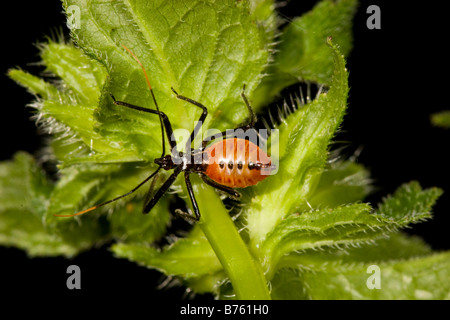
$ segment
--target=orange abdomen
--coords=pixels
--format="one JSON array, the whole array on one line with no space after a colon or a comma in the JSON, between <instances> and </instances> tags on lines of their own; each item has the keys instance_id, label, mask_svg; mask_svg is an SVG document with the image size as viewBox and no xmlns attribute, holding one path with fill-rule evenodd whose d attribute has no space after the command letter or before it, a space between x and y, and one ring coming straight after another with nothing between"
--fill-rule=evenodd
<instances>
[{"instance_id":1,"label":"orange abdomen","mask_svg":"<svg viewBox=\"0 0 450 320\"><path fill-rule=\"evenodd\" d=\"M267 177L271 169L271 159L266 153L255 144L245 139L233 138L224 139L209 146L204 150L208 157L207 161L208 165L205 174L210 178L220 184L233 188L242 188L254 185Z\"/></svg>"}]
</instances>

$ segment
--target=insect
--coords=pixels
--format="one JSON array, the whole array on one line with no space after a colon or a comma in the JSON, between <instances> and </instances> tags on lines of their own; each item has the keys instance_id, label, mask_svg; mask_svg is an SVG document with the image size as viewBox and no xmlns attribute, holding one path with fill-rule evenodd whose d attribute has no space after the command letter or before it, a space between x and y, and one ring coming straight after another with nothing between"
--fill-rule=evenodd
<instances>
[{"instance_id":1,"label":"insect","mask_svg":"<svg viewBox=\"0 0 450 320\"><path fill-rule=\"evenodd\" d=\"M228 194L235 199L240 198L240 193L234 189L251 186L266 178L273 168L270 157L254 143L248 140L235 137L229 137L225 131L218 135L208 137L202 141L202 147L198 149L191 149L191 143L197 135L208 114L207 108L200 103L177 93L173 88L171 88L176 97L202 109L202 113L187 142L184 150L190 150L190 152L179 152L175 140L172 140L173 130L169 119L165 113L160 110L145 69L143 65L130 49L123 46L142 68L149 89L155 106L156 110L146 108L130 104L126 102L116 100L114 96L110 94L114 104L142 112L159 115L162 135L162 150L161 157L155 159L154 163L158 165L157 169L132 190L122 195L74 214L66 215L54 215L61 217L72 217L91 211L127 196L133 193L154 177L146 197L142 213L148 214L174 182L179 174L183 172L188 193L193 207L194 215L177 210L178 214L189 220L199 221L200 217L200 211L192 187L189 174L198 173L205 183ZM253 127L257 119L244 92L244 85L241 96L250 113L250 123L235 129L241 129L245 132ZM156 175L162 170L173 170L173 172L152 197ZM166 154L164 133L166 134L171 148L171 154ZM208 142L215 140L217 136L224 138L207 146Z\"/></svg>"}]
</instances>

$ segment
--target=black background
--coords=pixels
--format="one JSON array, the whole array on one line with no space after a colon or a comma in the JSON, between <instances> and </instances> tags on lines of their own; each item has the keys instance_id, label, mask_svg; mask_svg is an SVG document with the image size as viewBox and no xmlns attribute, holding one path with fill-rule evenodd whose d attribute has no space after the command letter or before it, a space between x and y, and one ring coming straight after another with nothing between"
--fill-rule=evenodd
<instances>
[{"instance_id":1,"label":"black background","mask_svg":"<svg viewBox=\"0 0 450 320\"><path fill-rule=\"evenodd\" d=\"M406 1L362 1L354 22L354 47L348 61L351 87L348 112L338 139L350 141L345 152L348 156L359 147L363 149L358 161L370 169L377 190L366 200L376 205L385 195L393 192L400 184L413 180L419 181L423 187L437 186L443 188L445 192L434 208L434 219L414 226L408 232L422 237L436 250L450 249L450 243L448 235L450 207L449 158L450 131L433 127L429 120L430 113L450 108L447 100L449 67L447 45L446 10L442 7L417 7ZM185 293L183 288L160 290L155 289L163 279L158 272L141 267L125 260L113 258L106 248L98 248L82 254L70 261L62 258L28 258L25 253L17 249L0 247L0 292L11 294L16 293L23 297L53 299L61 297L71 299L79 297L97 299L110 297L127 298L138 296L151 300L181 299ZM33 122L29 120L30 112L24 106L34 99L5 75L8 69L18 66L35 74L43 70L28 63L39 62L38 51L34 44L60 27L67 29L59 0L27 2L9 1L2 3L2 55L0 72L1 92L0 135L1 139L0 160L10 159L16 150L25 150L31 153L37 152L42 143ZM82 271L82 290L69 291L66 287L66 268L71 264L79 265ZM376 4L382 9L382 30L367 30L366 25L366 7L371 4ZM296 5L293 1L281 11L288 16L297 16L313 7L314 1L299 1L302 5ZM196 296L200 299L210 299L210 296Z\"/></svg>"}]
</instances>

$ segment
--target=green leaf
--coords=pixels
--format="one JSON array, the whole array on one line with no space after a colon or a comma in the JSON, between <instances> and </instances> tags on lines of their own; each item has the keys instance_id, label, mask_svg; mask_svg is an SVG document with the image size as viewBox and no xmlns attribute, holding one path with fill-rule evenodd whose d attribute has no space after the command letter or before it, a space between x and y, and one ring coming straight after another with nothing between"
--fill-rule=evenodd
<instances>
[{"instance_id":1,"label":"green leaf","mask_svg":"<svg viewBox=\"0 0 450 320\"><path fill-rule=\"evenodd\" d=\"M77 48L71 45L60 43L56 43L51 41L47 44L42 46L41 53L41 57L48 71L63 80L67 88L60 88L61 91L77 101L79 104L88 106L92 111L98 102L99 95L99 91L102 87L106 78L106 73L102 65L86 56ZM71 127L76 127L76 124L67 123Z\"/></svg>"},{"instance_id":2,"label":"green leaf","mask_svg":"<svg viewBox=\"0 0 450 320\"><path fill-rule=\"evenodd\" d=\"M305 273L317 273L321 275L329 273L336 274L338 268L351 270L357 266L365 266L385 264L387 263L392 264L399 261L408 261L414 259L419 259L432 253L431 248L420 239L416 237L412 237L401 233L394 233L388 238L384 238L376 240L372 243L364 244L355 247L339 248L330 248L326 250L313 251L309 250L299 253L292 253L282 258L279 264L280 269L276 273L271 282L273 299L310 299L312 298L323 299L319 296L311 297L309 294L308 286L303 283L301 275ZM351 289L348 285L342 288L338 288L335 297L331 297L332 293L327 297L331 299L340 299L339 291L349 290L345 294L351 294ZM366 277L371 276L368 273ZM385 279L382 281L390 281Z\"/></svg>"},{"instance_id":3,"label":"green leaf","mask_svg":"<svg viewBox=\"0 0 450 320\"><path fill-rule=\"evenodd\" d=\"M395 232L378 239L374 239L366 243L353 243L349 246L323 247L319 250L315 249L308 249L301 252L293 252L282 257L278 265L279 269L288 268L307 270L325 271L334 268L336 265L347 264L351 265L365 263L374 264L404 260L423 257L432 253L431 248L421 239L417 237L407 235L401 232Z\"/></svg>"},{"instance_id":4,"label":"green leaf","mask_svg":"<svg viewBox=\"0 0 450 320\"><path fill-rule=\"evenodd\" d=\"M421 187L418 182L413 181L398 188L394 194L394 195L388 197L380 204L375 214L403 223L417 222L431 217L431 210L437 199L442 195L443 191L438 188L432 188L424 190Z\"/></svg>"},{"instance_id":5,"label":"green leaf","mask_svg":"<svg viewBox=\"0 0 450 320\"><path fill-rule=\"evenodd\" d=\"M64 6L77 5L81 8L81 28L73 31L74 38L87 54L107 66L110 82L103 89L100 107L96 116L99 126L95 128L105 138L133 151L136 159L151 160L161 153L159 119L153 115L144 114L113 105L108 93L113 93L118 100L145 107L154 108L141 68L121 45L130 48L147 69L158 103L171 121L175 129L180 128L192 130L194 120L198 119L200 112L196 107L176 99L170 88L174 87L179 93L201 102L207 106L211 115L207 120L203 130L215 119L214 126L220 130L235 126L248 115L240 96L243 84L247 84L248 92L252 92L261 78L261 73L268 59L268 53L265 49L267 33L263 27L258 28L247 13L246 4L233 1L189 1L178 4L162 1L153 2L135 1L100 2L101 1L64 1Z\"/></svg>"},{"instance_id":6,"label":"green leaf","mask_svg":"<svg viewBox=\"0 0 450 320\"><path fill-rule=\"evenodd\" d=\"M47 180L43 172L39 169L30 155L24 152L19 152L14 155L14 159L10 161L6 161L1 163L0 177L2 185L0 196L0 207L2 211L20 208L31 212L39 217L46 209L48 196L52 189L52 185Z\"/></svg>"},{"instance_id":7,"label":"green leaf","mask_svg":"<svg viewBox=\"0 0 450 320\"><path fill-rule=\"evenodd\" d=\"M358 164L353 161L338 161L331 164L322 174L316 188L311 197L308 201L312 207L334 207L339 205L351 203L363 200L372 190L370 177L370 173L360 164Z\"/></svg>"},{"instance_id":8,"label":"green leaf","mask_svg":"<svg viewBox=\"0 0 450 320\"><path fill-rule=\"evenodd\" d=\"M280 269L275 275L271 281L271 296L273 300L305 300L309 298L311 299L307 291L307 287L305 287L303 279L301 277L301 273L296 269L289 269Z\"/></svg>"},{"instance_id":9,"label":"green leaf","mask_svg":"<svg viewBox=\"0 0 450 320\"><path fill-rule=\"evenodd\" d=\"M435 113L431 115L431 121L433 125L445 128L450 128L450 111L440 111L442 112Z\"/></svg>"},{"instance_id":10,"label":"green leaf","mask_svg":"<svg viewBox=\"0 0 450 320\"><path fill-rule=\"evenodd\" d=\"M70 215L126 193L135 187L148 176L154 170L148 167L137 167L136 164L118 165L93 164L89 165L82 164L61 170L62 176L55 187L50 197L50 204L45 215L45 221L51 231L57 234L68 242L82 243L86 246L90 246L99 241L114 237L129 241L145 241L152 242L162 236L169 221L170 217L168 209L168 202L163 199L158 203L149 215L142 215L142 196L146 190L144 186L133 194L110 205L76 218L55 217L55 214ZM114 207L114 212L107 216L107 220L101 217L105 211L111 211ZM137 196L137 200L129 201Z\"/></svg>"},{"instance_id":11,"label":"green leaf","mask_svg":"<svg viewBox=\"0 0 450 320\"><path fill-rule=\"evenodd\" d=\"M267 72L269 76L263 79L255 93L254 100L255 105L265 104L273 99L282 89L300 81L310 81L327 85L331 84L333 72L333 59L330 55L326 40L328 37L332 37L334 43L338 45L342 54L348 55L352 46L352 18L356 12L357 0L344 0L336 1L326 0L320 2L308 13L291 21L284 29L280 39L280 44L277 48L278 53L274 56L274 62Z\"/></svg>"},{"instance_id":12,"label":"green leaf","mask_svg":"<svg viewBox=\"0 0 450 320\"><path fill-rule=\"evenodd\" d=\"M303 252L302 254L294 253L284 257L280 263L280 268L272 280L272 299L407 299L425 298L443 299L449 292L449 288L440 288L433 298L425 292L436 285L428 273L426 265L430 266L429 260L433 259L432 249L420 239L416 237L407 236L401 233L394 233L387 239L378 239L374 243L343 249L337 249L333 248L328 250ZM372 265L380 266L381 273L381 290L369 290L365 284L371 273L367 273L367 268ZM447 256L439 265L429 267L431 276L445 276L445 271L448 277L449 255L443 254ZM410 263L415 264L418 268L411 268L401 276L404 269ZM436 272L439 268L448 269L443 272ZM328 281L324 288L319 288L315 286L322 286ZM412 286L414 280L416 287ZM389 288L383 287L389 284Z\"/></svg>"},{"instance_id":13,"label":"green leaf","mask_svg":"<svg viewBox=\"0 0 450 320\"><path fill-rule=\"evenodd\" d=\"M377 216L369 214L371 207L365 204L355 204L336 208L306 212L289 216L279 223L272 232L268 234L261 248L262 261L267 261L266 269L270 277L274 272L280 258L289 253L294 251L299 252L310 249L316 249L324 247L331 247L341 245L346 246L363 243L384 235L393 227L393 225L380 220Z\"/></svg>"},{"instance_id":14,"label":"green leaf","mask_svg":"<svg viewBox=\"0 0 450 320\"><path fill-rule=\"evenodd\" d=\"M58 96L58 91L56 87L40 78L18 69L12 69L8 71L8 76L19 84L28 89L29 92L35 95L38 95L45 99L49 99L54 98Z\"/></svg>"},{"instance_id":15,"label":"green leaf","mask_svg":"<svg viewBox=\"0 0 450 320\"><path fill-rule=\"evenodd\" d=\"M193 231L191 231L188 237L179 239L171 245L161 251L147 245L141 244L126 244L120 243L112 246L112 250L118 257L125 258L147 267L157 269L169 276L181 276L187 280L196 281L198 286L200 281L204 278L205 282L208 282L210 276L215 275L223 270L221 265L210 245L200 228L194 227ZM222 271L222 282L225 276Z\"/></svg>"},{"instance_id":16,"label":"green leaf","mask_svg":"<svg viewBox=\"0 0 450 320\"><path fill-rule=\"evenodd\" d=\"M365 262L385 262L403 260L422 257L432 253L431 247L420 238L416 236L411 236L401 232L389 234L389 238L376 239L373 244L362 245L358 247L348 248L345 253L341 250L332 252L340 261L346 263Z\"/></svg>"},{"instance_id":17,"label":"green leaf","mask_svg":"<svg viewBox=\"0 0 450 320\"><path fill-rule=\"evenodd\" d=\"M48 72L61 79L63 85L56 83L54 85L20 70L9 70L9 76L20 84L28 88L31 92L40 96L44 100L39 100L32 104L36 109L41 128L50 134L54 134L55 138L52 142L53 151L58 158L68 163L75 158L94 156L94 152L109 153L119 153L118 145L106 141L93 130L95 123L93 114L98 105L100 93L106 78L106 73L103 67L97 62L89 58L78 49L70 45L50 41L47 45L42 44L40 54ZM128 152L122 151L125 157Z\"/></svg>"},{"instance_id":18,"label":"green leaf","mask_svg":"<svg viewBox=\"0 0 450 320\"><path fill-rule=\"evenodd\" d=\"M115 212L106 219L100 217L99 212L81 216L77 219L56 217L52 214L71 214L97 203L86 203L88 194L90 201L100 201L111 197L114 192L128 191L137 184L136 180L148 173L144 170L131 167L119 170L117 166L79 166L63 170L63 177L56 186L51 185L30 156L24 153L18 153L13 161L0 163L0 244L11 245L24 249L32 256L54 256L59 255L72 256L99 243L114 237L129 241L154 241L164 234L169 218L166 201L160 201L153 211L151 217L141 214L142 201L129 203L124 207L117 203ZM107 183L110 179L115 182ZM136 170L141 171L137 175Z\"/></svg>"},{"instance_id":19,"label":"green leaf","mask_svg":"<svg viewBox=\"0 0 450 320\"><path fill-rule=\"evenodd\" d=\"M431 208L442 191L436 188L424 190L415 181L402 186L382 203L375 214L361 213L357 219L350 218L355 224L345 228L340 219L345 219L346 213L352 215L350 206L334 209L332 214L323 216L323 212L304 213L299 216L291 216L282 221L272 233L267 236L267 245L273 245L276 241L281 246L273 250L276 254L291 253L280 257L278 269L272 280L272 298L277 299L439 299L449 298L450 290L449 286L436 288L438 283L449 276L450 254L433 255L431 249L420 239L399 234L392 234L389 239L378 239L373 244L373 235L384 235L396 229L429 217ZM387 288L368 290L366 283L368 277L367 268L374 264L381 268L382 284L388 284ZM304 245L309 242L320 245L321 252L312 247L305 250ZM336 233L333 241L326 243L327 235ZM329 229L318 227L327 225L326 221L333 221ZM360 228L369 228L362 232L363 238L358 240ZM317 241L313 235L318 236L323 242ZM300 226L305 228L304 233L299 230ZM358 241L372 239L367 243Z\"/></svg>"},{"instance_id":20,"label":"green leaf","mask_svg":"<svg viewBox=\"0 0 450 320\"><path fill-rule=\"evenodd\" d=\"M274 0L250 0L249 2L250 10L251 14L258 20L263 23L266 23L268 27L268 32L274 31L275 27L275 22L274 7L275 5Z\"/></svg>"},{"instance_id":21,"label":"green leaf","mask_svg":"<svg viewBox=\"0 0 450 320\"><path fill-rule=\"evenodd\" d=\"M166 233L171 218L168 199L165 197L159 201L149 214L142 214L143 204L142 198L138 197L130 201L123 207L120 206L115 208L113 213L107 216L108 218L112 235L115 239L128 243L151 243L162 238Z\"/></svg>"},{"instance_id":22,"label":"green leaf","mask_svg":"<svg viewBox=\"0 0 450 320\"><path fill-rule=\"evenodd\" d=\"M78 252L81 248L63 242L61 238L49 235L42 221L41 217L46 210L50 193L52 189L52 185L48 182L44 174L37 166L31 156L23 152L16 153L13 160L0 163L0 245L13 246L23 249L31 256L54 256L59 255L72 256Z\"/></svg>"},{"instance_id":23,"label":"green leaf","mask_svg":"<svg viewBox=\"0 0 450 320\"><path fill-rule=\"evenodd\" d=\"M261 243L269 232L288 214L294 211L308 208L307 203L309 197L314 188L326 162L328 145L341 121L346 108L348 88L347 83L347 73L344 59L337 47L330 42L330 55L334 57L335 65L333 81L330 90L326 93L320 95L313 101L300 108L294 113L285 119L285 124L280 127L279 144L279 169L277 173L267 178L255 187L255 196L252 200L252 205L248 207L247 214L248 229L251 240L251 248L257 253Z\"/></svg>"},{"instance_id":24,"label":"green leaf","mask_svg":"<svg viewBox=\"0 0 450 320\"><path fill-rule=\"evenodd\" d=\"M367 283L374 272L369 269L374 263L368 263L333 265L333 269L328 267L326 271L283 269L275 276L272 295L274 299L294 297L313 299L377 299L384 300L391 299L395 300L402 299L450 299L450 284L447 280L450 276L450 252L428 255L420 258L414 258L401 261L385 262L374 264L379 268L381 289L369 289ZM291 281L292 278L302 279L302 283L297 283L296 288L289 285L286 281ZM300 294L293 289L299 290Z\"/></svg>"},{"instance_id":25,"label":"green leaf","mask_svg":"<svg viewBox=\"0 0 450 320\"><path fill-rule=\"evenodd\" d=\"M400 187L393 196L387 198L379 207L376 213L370 214L370 207L366 204L356 204L344 206L333 209L326 209L295 214L287 217L278 224L272 232L268 234L261 248L262 260L267 262L266 269L272 268L268 274L272 274L279 260L285 255L295 251L300 252L311 249L338 246L354 246L378 238L407 225L429 218L431 208L441 193L440 189L434 188L423 190L415 181Z\"/></svg>"},{"instance_id":26,"label":"green leaf","mask_svg":"<svg viewBox=\"0 0 450 320\"><path fill-rule=\"evenodd\" d=\"M91 165L82 164L61 169L61 178L52 193L51 198L49 211L46 216L47 223L54 221L60 221L61 219L53 218L53 214L62 214L66 215L75 213L102 201L118 196L127 192L144 180L154 169L150 167L137 167L136 164L121 165L89 164ZM135 195L143 192L145 188L141 188Z\"/></svg>"}]
</instances>

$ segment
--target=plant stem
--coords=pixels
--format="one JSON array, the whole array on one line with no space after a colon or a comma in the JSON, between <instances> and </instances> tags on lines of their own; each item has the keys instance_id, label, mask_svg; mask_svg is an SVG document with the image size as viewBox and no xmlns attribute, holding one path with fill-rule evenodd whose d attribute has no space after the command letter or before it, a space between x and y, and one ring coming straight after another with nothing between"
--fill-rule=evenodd
<instances>
[{"instance_id":1,"label":"plant stem","mask_svg":"<svg viewBox=\"0 0 450 320\"><path fill-rule=\"evenodd\" d=\"M191 175L195 193L198 199L198 204L202 215L199 224L221 263L231 282L237 299L244 300L269 300L270 296L266 280L261 266L250 253L247 246L239 234L235 226L223 204L214 189L200 181L193 175Z\"/></svg>"}]
</instances>

